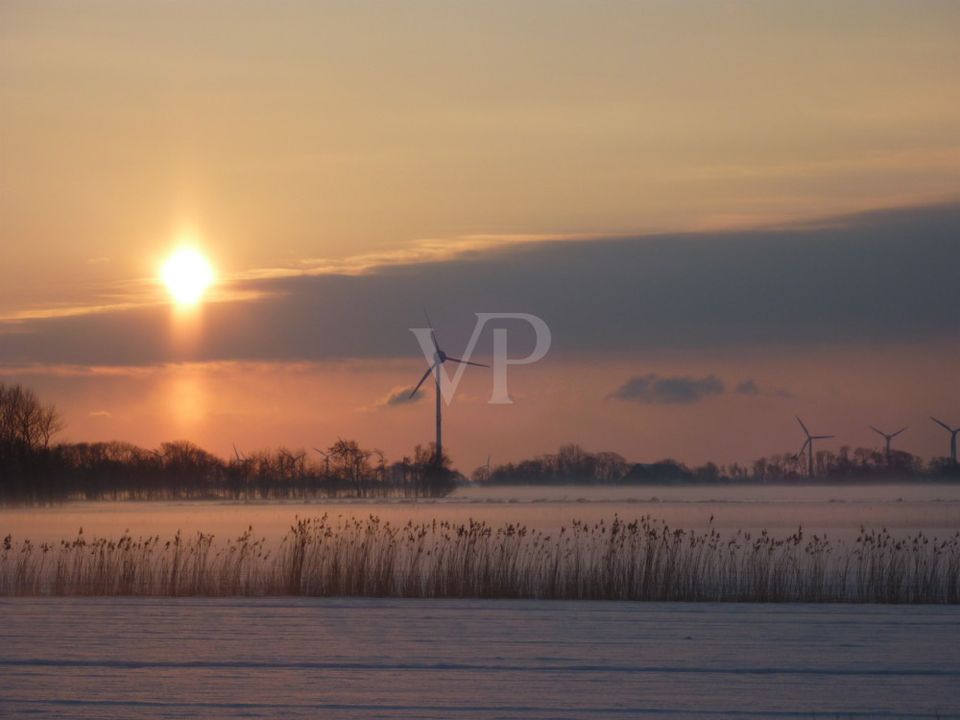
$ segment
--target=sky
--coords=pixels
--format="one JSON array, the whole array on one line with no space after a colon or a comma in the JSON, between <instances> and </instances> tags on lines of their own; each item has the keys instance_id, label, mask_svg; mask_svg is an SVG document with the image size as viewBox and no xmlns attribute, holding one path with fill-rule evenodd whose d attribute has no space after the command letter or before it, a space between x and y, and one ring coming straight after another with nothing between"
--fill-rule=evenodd
<instances>
[{"instance_id":1,"label":"sky","mask_svg":"<svg viewBox=\"0 0 960 720\"><path fill-rule=\"evenodd\" d=\"M447 446L460 469L546 452L569 440L638 460L743 461L800 446L795 413L840 444L871 445L880 440L866 426L910 427L900 445L924 456L944 454L947 436L927 415L960 425L957 267L960 251L960 9L955 3L855 2L375 2L37 3L6 1L0 13L0 381L27 383L62 409L68 440L122 439L147 445L185 437L225 454L240 447L327 445L344 435L396 457L432 437L432 403L398 401L426 367L413 334L428 307L446 352L462 353L479 312L532 312L548 322L554 343L544 361L510 369L511 405L490 404L490 371L471 367L445 415ZM204 252L218 281L201 305L188 312L173 305L159 278L163 260L185 242ZM522 355L531 337L510 324L511 349ZM475 359L490 358L492 329L481 334Z\"/></svg>"}]
</instances>

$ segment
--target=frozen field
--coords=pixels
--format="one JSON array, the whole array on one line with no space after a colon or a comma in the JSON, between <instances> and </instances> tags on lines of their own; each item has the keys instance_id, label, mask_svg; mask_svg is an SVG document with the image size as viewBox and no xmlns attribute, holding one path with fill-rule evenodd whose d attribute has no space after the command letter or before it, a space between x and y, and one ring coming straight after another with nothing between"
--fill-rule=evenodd
<instances>
[{"instance_id":1,"label":"frozen field","mask_svg":"<svg viewBox=\"0 0 960 720\"><path fill-rule=\"evenodd\" d=\"M492 601L306 600L185 600L2 599L0 605L0 717L63 718L621 718L644 717L691 718L909 718L960 717L960 610L948 607L566 603Z\"/></svg>"},{"instance_id":2,"label":"frozen field","mask_svg":"<svg viewBox=\"0 0 960 720\"><path fill-rule=\"evenodd\" d=\"M214 533L219 538L235 537L252 525L257 535L274 541L285 534L296 517L330 514L365 518L372 513L391 523L484 520L497 527L511 522L551 531L578 519L590 523L612 519L615 513L628 520L649 514L675 527L691 529L746 530L767 529L777 535L789 534L802 524L809 532L829 532L832 537L854 537L861 525L906 535L921 530L940 537L960 530L960 485L909 485L852 486L604 487L535 487L465 488L443 500L400 501L396 500L235 503L215 501L183 502L74 503L46 508L0 508L0 538L11 533L15 539L28 538L36 542L73 538L81 526L87 536L117 537L128 529L131 534L171 536L177 531Z\"/></svg>"}]
</instances>

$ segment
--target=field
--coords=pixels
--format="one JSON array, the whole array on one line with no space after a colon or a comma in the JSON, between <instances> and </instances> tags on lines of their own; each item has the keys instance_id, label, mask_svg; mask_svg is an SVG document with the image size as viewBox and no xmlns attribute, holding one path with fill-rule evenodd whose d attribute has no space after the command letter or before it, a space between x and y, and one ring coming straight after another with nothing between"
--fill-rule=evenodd
<instances>
[{"instance_id":1,"label":"field","mask_svg":"<svg viewBox=\"0 0 960 720\"><path fill-rule=\"evenodd\" d=\"M0 519L13 528L0 544L0 595L215 596L314 596L718 601L960 603L960 536L954 487L886 487L877 499L865 500L862 488L660 488L665 499L626 496L637 489L538 488L473 490L440 502L346 502L303 504L146 503L77 505L7 512Z\"/></svg>"},{"instance_id":2,"label":"field","mask_svg":"<svg viewBox=\"0 0 960 720\"><path fill-rule=\"evenodd\" d=\"M960 718L960 611L953 607L760 605L726 604L328 599L0 599L0 611L7 620L0 628L0 716L47 718L418 718L774 718Z\"/></svg>"},{"instance_id":3,"label":"field","mask_svg":"<svg viewBox=\"0 0 960 720\"><path fill-rule=\"evenodd\" d=\"M88 536L117 537L121 534L171 536L179 530L186 535L202 532L222 538L235 538L251 525L259 536L278 541L298 517L327 514L349 518L364 518L371 514L393 523L443 521L461 523L473 519L496 525L521 524L536 530L554 531L576 519L590 524L610 519L617 513L626 520L650 514L674 527L702 530L710 526L722 531L766 529L781 534L795 531L800 524L809 532L825 532L834 537L854 537L862 526L878 529L885 527L903 535L921 530L943 536L960 528L960 485L901 484L874 486L768 486L675 487L667 486L611 487L520 487L464 488L443 500L397 501L345 501L236 503L226 502L182 502L78 503L40 508L0 508L0 537L9 533L16 539L28 538L37 543L73 538L81 526Z\"/></svg>"},{"instance_id":4,"label":"field","mask_svg":"<svg viewBox=\"0 0 960 720\"><path fill-rule=\"evenodd\" d=\"M0 597L0 717L77 718L614 718L637 717L704 718L960 718L960 607L954 605L632 602L550 600L267 596L263 597ZM210 533L222 544L253 526L271 552L284 553L282 538L298 518L328 514L331 522L353 524L376 514L383 522L525 524L531 533L554 534L578 518L592 526L617 514L625 520L649 515L697 533L715 532L725 537L769 528L771 536L795 534L798 525L849 546L861 532L889 534L893 541L917 534L952 537L960 526L960 489L950 486L898 486L866 488L532 488L468 489L440 502L85 504L0 511L0 534L54 543L84 528L84 538Z\"/></svg>"}]
</instances>

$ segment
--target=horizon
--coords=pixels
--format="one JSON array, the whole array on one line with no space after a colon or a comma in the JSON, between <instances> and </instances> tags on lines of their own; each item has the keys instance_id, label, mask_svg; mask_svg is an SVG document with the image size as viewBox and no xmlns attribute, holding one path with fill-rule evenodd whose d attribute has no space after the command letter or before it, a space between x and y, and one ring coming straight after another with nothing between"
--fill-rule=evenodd
<instances>
[{"instance_id":1,"label":"horizon","mask_svg":"<svg viewBox=\"0 0 960 720\"><path fill-rule=\"evenodd\" d=\"M813 441L834 440L837 447L823 448L815 444L815 454L818 464L839 459L846 451L869 451L879 455L902 456L918 460L932 470L939 462L950 462L951 438L960 431L960 426L951 426L932 416L926 418L947 433L943 437L947 452L924 457L898 446L893 446L892 441L912 428L904 426L890 432L868 425L868 429L880 438L878 446L847 443L842 437L811 435ZM808 438L802 444L799 451L780 450L763 453L744 463L737 461L723 463L708 459L700 463L689 462L682 457L667 456L652 458L619 457L630 467L636 465L645 466L674 463L681 467L696 470L713 464L722 472L739 467L747 472L755 462L792 458L801 462L797 474L805 478L803 467ZM313 453L323 456L322 448L284 445L240 448L233 442L229 453L211 452L219 460L231 463L236 458L240 463L253 454L292 451L311 458L306 463L308 467L321 467L324 461L313 457ZM61 426L62 417L55 402L42 397L37 400L44 407L56 411L56 429L50 439L49 447L104 443L129 443L120 439L71 441L59 438L65 428ZM537 460L556 456L556 452L549 451L493 463L491 454L485 462L473 468L474 473L484 467L494 470L522 461ZM574 448L588 455L606 454L614 451L601 447L583 447L573 439L559 444L555 450L560 453L566 448ZM143 450L150 451L185 442L207 452L211 451L187 438L169 438L160 442L155 448L130 444ZM416 455L411 450L396 457L384 456L392 466ZM455 459L450 458L451 468L471 480L469 468L458 468ZM18 384L6 387L32 392L33 388ZM800 417L794 416L804 434L809 431ZM434 442L423 442L416 445L428 449L436 447ZM405 391L398 396L401 403L411 402ZM351 440L338 435L338 441ZM950 482L951 478L945 475L944 482ZM4 383L0 381L0 390L4 390ZM370 452L381 453L378 447ZM891 448L885 448L889 440Z\"/></svg>"}]
</instances>

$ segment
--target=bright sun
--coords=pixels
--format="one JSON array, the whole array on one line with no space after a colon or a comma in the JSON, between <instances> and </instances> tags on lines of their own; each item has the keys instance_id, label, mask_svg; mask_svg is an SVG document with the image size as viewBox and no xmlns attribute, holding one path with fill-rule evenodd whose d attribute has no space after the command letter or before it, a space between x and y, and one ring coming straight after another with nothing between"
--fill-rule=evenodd
<instances>
[{"instance_id":1,"label":"bright sun","mask_svg":"<svg viewBox=\"0 0 960 720\"><path fill-rule=\"evenodd\" d=\"M165 262L162 271L162 279L176 302L182 305L191 305L196 304L213 281L214 275L211 265L200 253L193 249L185 248L177 251Z\"/></svg>"}]
</instances>

